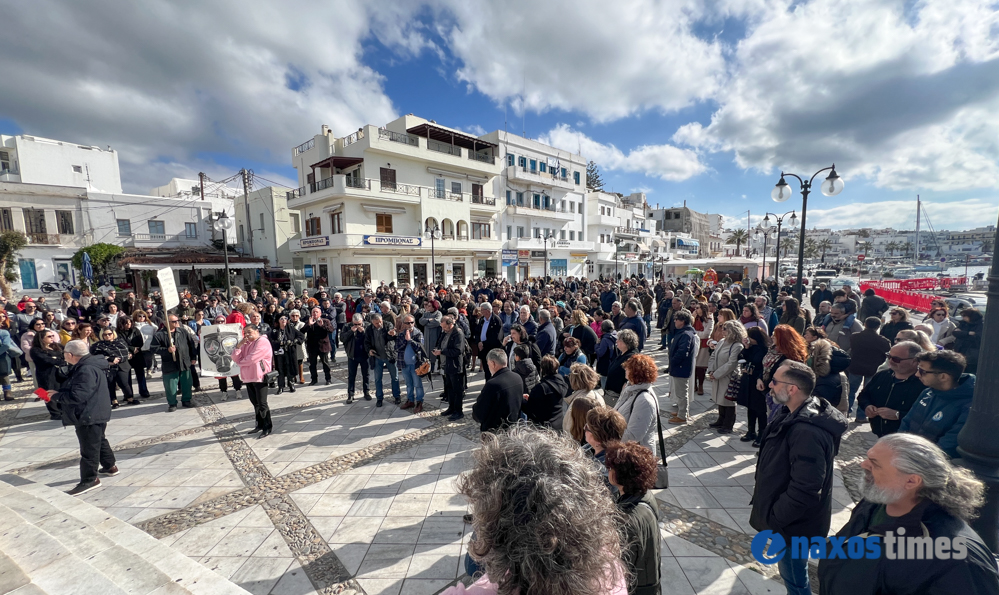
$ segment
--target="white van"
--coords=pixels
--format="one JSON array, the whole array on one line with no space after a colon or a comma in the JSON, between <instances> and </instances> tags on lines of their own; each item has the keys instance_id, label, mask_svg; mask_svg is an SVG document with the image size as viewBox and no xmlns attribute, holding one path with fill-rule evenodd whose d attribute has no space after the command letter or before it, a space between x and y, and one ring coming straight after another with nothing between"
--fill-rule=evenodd
<instances>
[{"instance_id":1,"label":"white van","mask_svg":"<svg viewBox=\"0 0 999 595\"><path fill-rule=\"evenodd\" d=\"M837 276L837 272L833 269L816 269L813 275L813 282L816 287L820 283L829 283Z\"/></svg>"}]
</instances>

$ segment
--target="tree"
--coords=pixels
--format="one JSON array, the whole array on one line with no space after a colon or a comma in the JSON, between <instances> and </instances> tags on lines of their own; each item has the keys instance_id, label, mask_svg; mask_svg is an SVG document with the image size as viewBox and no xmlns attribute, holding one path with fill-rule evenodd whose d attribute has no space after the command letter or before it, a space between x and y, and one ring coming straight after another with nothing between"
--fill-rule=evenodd
<instances>
[{"instance_id":1,"label":"tree","mask_svg":"<svg viewBox=\"0 0 999 595\"><path fill-rule=\"evenodd\" d=\"M861 229L857 234L858 237L863 238L869 238L870 236L870 231L867 229Z\"/></svg>"},{"instance_id":2,"label":"tree","mask_svg":"<svg viewBox=\"0 0 999 595\"><path fill-rule=\"evenodd\" d=\"M814 258L819 255L818 243L815 239L811 238L806 238L805 243L804 257L807 259Z\"/></svg>"},{"instance_id":3,"label":"tree","mask_svg":"<svg viewBox=\"0 0 999 595\"><path fill-rule=\"evenodd\" d=\"M20 277L18 259L19 253L28 243L27 237L21 232L12 230L0 233L0 265L2 269L0 273L0 290L6 298L12 298L10 283L17 281Z\"/></svg>"},{"instance_id":4,"label":"tree","mask_svg":"<svg viewBox=\"0 0 999 595\"><path fill-rule=\"evenodd\" d=\"M81 249L76 252L72 258L72 265L78 270L83 270L83 253L89 254L95 276L107 274L109 269L115 262L120 255L124 253L124 248L113 244L103 243L98 243Z\"/></svg>"},{"instance_id":5,"label":"tree","mask_svg":"<svg viewBox=\"0 0 999 595\"><path fill-rule=\"evenodd\" d=\"M586 170L586 186L588 190L595 191L602 191L604 187L604 183L601 177L597 164L592 160L588 162Z\"/></svg>"},{"instance_id":6,"label":"tree","mask_svg":"<svg viewBox=\"0 0 999 595\"><path fill-rule=\"evenodd\" d=\"M868 253L874 246L873 242L867 241L858 244L858 248L862 250L864 254L866 260Z\"/></svg>"},{"instance_id":7,"label":"tree","mask_svg":"<svg viewBox=\"0 0 999 595\"><path fill-rule=\"evenodd\" d=\"M741 246L744 242L748 243L749 235L745 229L740 228L733 231L726 240L727 243L735 243L737 247L736 250L736 255L739 255Z\"/></svg>"},{"instance_id":8,"label":"tree","mask_svg":"<svg viewBox=\"0 0 999 595\"><path fill-rule=\"evenodd\" d=\"M825 255L827 250L833 246L832 241L828 237L818 242L818 249L821 250L821 262L824 264Z\"/></svg>"},{"instance_id":9,"label":"tree","mask_svg":"<svg viewBox=\"0 0 999 595\"><path fill-rule=\"evenodd\" d=\"M908 256L913 252L913 244L907 241L903 244L902 244L900 249L903 251L903 255Z\"/></svg>"},{"instance_id":10,"label":"tree","mask_svg":"<svg viewBox=\"0 0 999 595\"><path fill-rule=\"evenodd\" d=\"M885 247L889 254L889 256L893 256L896 251L900 250L903 245L896 241L891 241L886 244Z\"/></svg>"}]
</instances>

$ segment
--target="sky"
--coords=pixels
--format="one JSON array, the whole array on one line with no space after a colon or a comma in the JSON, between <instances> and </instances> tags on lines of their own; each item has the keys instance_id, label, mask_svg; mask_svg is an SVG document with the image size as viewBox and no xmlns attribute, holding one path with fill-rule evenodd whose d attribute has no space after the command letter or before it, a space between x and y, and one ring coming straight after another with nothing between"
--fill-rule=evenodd
<instances>
[{"instance_id":1,"label":"sky","mask_svg":"<svg viewBox=\"0 0 999 595\"><path fill-rule=\"evenodd\" d=\"M811 0L617 0L488 1L432 0L237 1L145 0L141 2L36 0L6 6L0 31L0 133L34 135L118 149L125 191L143 194L175 177L224 179L244 167L269 180L296 186L290 151L328 124L337 136L410 113L476 134L503 128L578 153L599 164L607 191L646 193L649 203L723 214L730 225L756 224L765 213L800 209L800 197L776 204L769 195L783 170L807 177L834 163L846 186L838 197L810 194L807 227L914 227L918 194L935 229L966 229L995 223L999 214L999 3L980 0Z\"/></svg>"}]
</instances>

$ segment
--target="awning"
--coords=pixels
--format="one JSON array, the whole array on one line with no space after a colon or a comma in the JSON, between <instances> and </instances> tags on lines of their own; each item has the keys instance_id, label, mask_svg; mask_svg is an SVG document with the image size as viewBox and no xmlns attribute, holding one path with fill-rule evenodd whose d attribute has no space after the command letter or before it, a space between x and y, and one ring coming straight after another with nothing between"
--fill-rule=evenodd
<instances>
[{"instance_id":1,"label":"awning","mask_svg":"<svg viewBox=\"0 0 999 595\"><path fill-rule=\"evenodd\" d=\"M678 247L682 246L693 247L699 247L699 241L697 240L685 238L677 238L676 241Z\"/></svg>"},{"instance_id":2,"label":"awning","mask_svg":"<svg viewBox=\"0 0 999 595\"><path fill-rule=\"evenodd\" d=\"M648 245L643 242L640 241L635 243L639 250L643 252L647 252L651 251Z\"/></svg>"},{"instance_id":3,"label":"awning","mask_svg":"<svg viewBox=\"0 0 999 595\"><path fill-rule=\"evenodd\" d=\"M662 240L657 238L652 238L651 243L652 247L659 247L664 248L666 247L666 243Z\"/></svg>"},{"instance_id":4,"label":"awning","mask_svg":"<svg viewBox=\"0 0 999 595\"><path fill-rule=\"evenodd\" d=\"M332 156L310 166L314 171L316 167L343 169L363 163L363 158L339 156Z\"/></svg>"},{"instance_id":5,"label":"awning","mask_svg":"<svg viewBox=\"0 0 999 595\"><path fill-rule=\"evenodd\" d=\"M325 213L333 213L340 210L344 208L344 203L340 202L324 208L322 212Z\"/></svg>"},{"instance_id":6,"label":"awning","mask_svg":"<svg viewBox=\"0 0 999 595\"><path fill-rule=\"evenodd\" d=\"M126 267L132 270L159 270L165 268L170 267L176 270L221 270L225 268L224 263L200 263L196 264L182 263L164 263L160 264L127 264ZM230 263L229 267L231 270L256 269L264 269L266 265L262 260L257 264L240 263Z\"/></svg>"},{"instance_id":7,"label":"awning","mask_svg":"<svg viewBox=\"0 0 999 595\"><path fill-rule=\"evenodd\" d=\"M466 134L430 123L425 123L408 129L408 133L440 142L449 144L472 150L474 152L482 149L498 147L498 145Z\"/></svg>"}]
</instances>

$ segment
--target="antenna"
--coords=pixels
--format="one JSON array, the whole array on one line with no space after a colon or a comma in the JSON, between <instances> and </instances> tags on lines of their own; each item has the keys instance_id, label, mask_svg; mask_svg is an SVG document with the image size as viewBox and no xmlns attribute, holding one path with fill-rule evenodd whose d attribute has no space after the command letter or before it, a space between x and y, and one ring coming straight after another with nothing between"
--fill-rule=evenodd
<instances>
[{"instance_id":1,"label":"antenna","mask_svg":"<svg viewBox=\"0 0 999 595\"><path fill-rule=\"evenodd\" d=\"M522 71L523 81L522 94L521 98L522 102L522 121L523 135L526 139L526 75L526 71Z\"/></svg>"}]
</instances>

